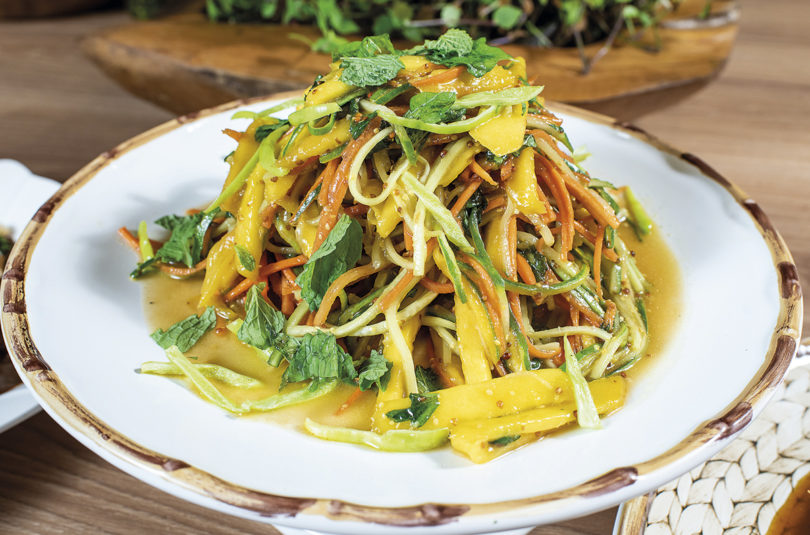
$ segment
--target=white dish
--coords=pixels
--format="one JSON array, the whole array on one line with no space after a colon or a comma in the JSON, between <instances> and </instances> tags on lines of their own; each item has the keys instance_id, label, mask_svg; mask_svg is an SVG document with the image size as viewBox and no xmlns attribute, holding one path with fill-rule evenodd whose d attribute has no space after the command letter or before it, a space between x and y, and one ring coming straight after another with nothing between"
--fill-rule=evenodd
<instances>
[{"instance_id":1,"label":"white dish","mask_svg":"<svg viewBox=\"0 0 810 535\"><path fill-rule=\"evenodd\" d=\"M475 466L446 449L422 454L393 454L322 441L291 429L227 415L176 383L133 373L142 361L163 359L162 352L148 336L138 285L127 279L134 260L116 238L115 229L205 203L216 195L227 169L221 158L232 149L221 129L229 127L232 110L244 103L234 103L162 125L97 158L64 185L27 229L10 262L26 276L3 280L3 326L16 365L47 411L76 438L121 469L165 491L219 511L281 525L338 533L426 532L465 533L505 530L558 521L609 507L665 483L710 457L757 414L781 380L795 351L802 312L796 269L783 242L756 204L695 157L671 149L637 129L575 108L557 106L571 139L594 154L585 164L593 176L632 186L664 234L684 273L683 310L671 342L631 390L625 408L605 420L602 431L573 431L530 445L488 464ZM259 110L275 101L250 102L246 108Z\"/></svg>"},{"instance_id":2,"label":"white dish","mask_svg":"<svg viewBox=\"0 0 810 535\"><path fill-rule=\"evenodd\" d=\"M13 238L17 238L39 206L58 189L59 184L55 181L32 174L22 163L8 159L0 159L0 191L2 195L0 205L0 226L9 229ZM39 405L24 385L20 384L0 394L0 433L38 412Z\"/></svg>"}]
</instances>

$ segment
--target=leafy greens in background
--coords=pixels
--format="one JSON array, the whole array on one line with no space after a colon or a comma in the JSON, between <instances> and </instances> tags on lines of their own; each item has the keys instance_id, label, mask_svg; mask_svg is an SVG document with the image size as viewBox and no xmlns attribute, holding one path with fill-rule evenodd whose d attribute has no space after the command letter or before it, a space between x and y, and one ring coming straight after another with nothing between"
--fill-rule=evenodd
<instances>
[{"instance_id":1,"label":"leafy greens in background","mask_svg":"<svg viewBox=\"0 0 810 535\"><path fill-rule=\"evenodd\" d=\"M677 8L681 0L537 0L530 2L515 0L468 0L459 3L413 0L205 0L205 12L211 20L226 22L267 22L287 25L292 22L316 26L322 36L309 44L317 51L331 53L347 43L346 36L354 34L389 34L395 38L417 42L438 37L448 28L460 28L469 32L476 40L482 38L497 46L513 42L544 47L577 46L584 53L584 45L604 40L608 46L617 38L620 30L627 29L626 41L638 40L638 28L656 28L662 17ZM183 0L128 0L129 11L139 19L152 18L180 6ZM711 10L712 0L706 0L702 16L707 17ZM591 60L583 55L583 71L590 68ZM307 40L302 36L292 35L292 37Z\"/></svg>"}]
</instances>

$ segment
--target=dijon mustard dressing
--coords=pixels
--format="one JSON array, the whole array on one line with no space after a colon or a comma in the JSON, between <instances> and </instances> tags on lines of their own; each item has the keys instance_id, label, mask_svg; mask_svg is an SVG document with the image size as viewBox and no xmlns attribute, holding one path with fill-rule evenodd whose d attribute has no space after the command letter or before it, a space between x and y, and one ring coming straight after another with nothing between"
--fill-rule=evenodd
<instances>
[{"instance_id":1,"label":"dijon mustard dressing","mask_svg":"<svg viewBox=\"0 0 810 535\"><path fill-rule=\"evenodd\" d=\"M646 300L650 342L645 355L627 374L632 380L637 380L647 363L664 348L680 315L680 276L675 259L659 232L655 231L641 242L629 231L621 234L629 249L636 253L636 262L651 284L651 291ZM264 385L251 389L242 389L214 381L223 394L236 403L268 397L277 393L282 371L269 366L250 348L239 342L220 319L218 328L206 334L187 354L194 362L218 364L244 375L258 379ZM347 409L338 413L338 409L354 391L354 386L341 384L332 393L312 401L262 414L252 414L245 417L270 419L275 422L299 427L306 417L331 425L352 427L367 430L374 409L375 395L373 391L366 392ZM196 312L202 278L198 276L183 280L172 279L162 274L153 274L143 279L146 317L151 331L160 328L166 328ZM166 380L156 376L155 380Z\"/></svg>"}]
</instances>

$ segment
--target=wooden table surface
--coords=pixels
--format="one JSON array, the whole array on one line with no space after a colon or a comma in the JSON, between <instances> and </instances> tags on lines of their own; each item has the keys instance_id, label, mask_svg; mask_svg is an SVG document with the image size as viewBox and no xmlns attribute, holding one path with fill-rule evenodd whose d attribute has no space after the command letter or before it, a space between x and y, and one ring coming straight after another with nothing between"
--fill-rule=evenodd
<instances>
[{"instance_id":1,"label":"wooden table surface","mask_svg":"<svg viewBox=\"0 0 810 535\"><path fill-rule=\"evenodd\" d=\"M674 107L660 110L637 121L642 127L686 151L696 153L758 200L785 238L795 258L805 287L810 289L810 126L810 3L800 0L742 1L743 13L738 43L724 72L713 84ZM0 22L0 158L16 158L39 174L63 181L97 154L142 131L170 118L170 114L129 95L103 76L80 53L77 40L92 30L125 22L126 16L112 12L71 18L30 21ZM0 436L0 533L239 533L264 534L277 533L270 527L208 511L160 492L121 472L79 444L46 415L42 412ZM533 534L611 534L615 508L593 515L534 530Z\"/></svg>"}]
</instances>

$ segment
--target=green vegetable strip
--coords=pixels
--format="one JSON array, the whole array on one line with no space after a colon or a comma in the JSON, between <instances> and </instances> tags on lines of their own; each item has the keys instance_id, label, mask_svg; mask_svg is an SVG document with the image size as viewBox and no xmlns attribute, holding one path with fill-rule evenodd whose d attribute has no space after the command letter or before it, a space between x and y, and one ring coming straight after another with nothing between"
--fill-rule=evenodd
<instances>
[{"instance_id":1,"label":"green vegetable strip","mask_svg":"<svg viewBox=\"0 0 810 535\"><path fill-rule=\"evenodd\" d=\"M213 202L206 208L205 212L210 213L217 209L225 201L240 190L259 161L259 150L257 150L240 171Z\"/></svg>"},{"instance_id":2,"label":"green vegetable strip","mask_svg":"<svg viewBox=\"0 0 810 535\"><path fill-rule=\"evenodd\" d=\"M647 214L640 202L636 197L629 186L624 188L624 194L628 209L637 229L641 235L645 236L651 233L653 228L653 223Z\"/></svg>"},{"instance_id":3,"label":"green vegetable strip","mask_svg":"<svg viewBox=\"0 0 810 535\"><path fill-rule=\"evenodd\" d=\"M567 135L563 129L557 125L533 118L532 116L527 119L527 127L541 130L563 143L566 148L573 153L574 149Z\"/></svg>"},{"instance_id":4,"label":"green vegetable strip","mask_svg":"<svg viewBox=\"0 0 810 535\"><path fill-rule=\"evenodd\" d=\"M579 363L574 354L567 337L563 338L566 369L566 373L571 381L573 388L577 409L577 419L580 427L589 428L600 428L601 424L597 410L587 382L582 373Z\"/></svg>"},{"instance_id":5,"label":"green vegetable strip","mask_svg":"<svg viewBox=\"0 0 810 535\"><path fill-rule=\"evenodd\" d=\"M371 305L377 297L381 295L385 289L385 287L380 287L371 292L355 304L351 305L347 308L339 315L337 323L341 325L353 320Z\"/></svg>"},{"instance_id":6,"label":"green vegetable strip","mask_svg":"<svg viewBox=\"0 0 810 535\"><path fill-rule=\"evenodd\" d=\"M252 350L262 361L274 367L278 367L283 358L283 354L279 351L273 348L269 349L260 349L240 341L244 345ZM243 319L236 319L225 326L235 335L237 335L243 323Z\"/></svg>"},{"instance_id":7,"label":"green vegetable strip","mask_svg":"<svg viewBox=\"0 0 810 535\"><path fill-rule=\"evenodd\" d=\"M524 370L531 370L531 365L530 356L528 347L528 343L520 328L514 315L510 309L510 328L514 336L518 343L522 359ZM517 371L516 369L511 371Z\"/></svg>"},{"instance_id":8,"label":"green vegetable strip","mask_svg":"<svg viewBox=\"0 0 810 535\"><path fill-rule=\"evenodd\" d=\"M300 96L295 98L284 101L277 105L259 112L252 112L245 110L238 111L230 118L233 119L248 118L253 119L267 117L273 113L297 106L304 103L304 99Z\"/></svg>"},{"instance_id":9,"label":"green vegetable strip","mask_svg":"<svg viewBox=\"0 0 810 535\"><path fill-rule=\"evenodd\" d=\"M407 83L393 88L387 87L382 87L378 89L371 95L370 100L376 104L382 105L386 104L398 96L412 88L413 87Z\"/></svg>"},{"instance_id":10,"label":"green vegetable strip","mask_svg":"<svg viewBox=\"0 0 810 535\"><path fill-rule=\"evenodd\" d=\"M467 240L461 228L450 211L439 199L434 193L430 191L412 175L405 173L400 179L412 190L441 227L448 239L452 242L464 252L470 253L474 250Z\"/></svg>"},{"instance_id":11,"label":"green vegetable strip","mask_svg":"<svg viewBox=\"0 0 810 535\"><path fill-rule=\"evenodd\" d=\"M402 149L411 165L415 165L417 162L417 156L412 142L405 128L399 125L394 125L394 131Z\"/></svg>"},{"instance_id":12,"label":"green vegetable strip","mask_svg":"<svg viewBox=\"0 0 810 535\"><path fill-rule=\"evenodd\" d=\"M384 451L407 452L415 452L424 451L436 448L442 445L447 441L449 433L447 428L432 430L390 430L381 435L372 432L348 428L330 426L317 423L307 417L304 425L307 431L318 438L334 441L363 445Z\"/></svg>"},{"instance_id":13,"label":"green vegetable strip","mask_svg":"<svg viewBox=\"0 0 810 535\"><path fill-rule=\"evenodd\" d=\"M319 157L319 162L323 164L323 163L327 163L332 160L341 156L343 152L348 144L348 142L324 154Z\"/></svg>"},{"instance_id":14,"label":"green vegetable strip","mask_svg":"<svg viewBox=\"0 0 810 535\"><path fill-rule=\"evenodd\" d=\"M480 125L495 116L498 112L498 106L490 106L479 112L477 116L467 119L446 124L442 123L427 123L423 121L399 116L387 107L375 104L370 101L365 100L360 103L364 110L370 113L376 111L383 120L393 125L398 125L409 128L440 134L455 134L467 132Z\"/></svg>"},{"instance_id":15,"label":"green vegetable strip","mask_svg":"<svg viewBox=\"0 0 810 535\"><path fill-rule=\"evenodd\" d=\"M303 123L295 127L287 142L281 152L279 157L284 157L287 153L290 147L292 146L304 127ZM275 165L271 166L275 168ZM264 169L269 169L268 167ZM261 157L260 160L261 163Z\"/></svg>"},{"instance_id":16,"label":"green vegetable strip","mask_svg":"<svg viewBox=\"0 0 810 535\"><path fill-rule=\"evenodd\" d=\"M321 136L326 134L330 132L334 126L336 122L336 114L329 115L329 120L323 126L319 127L315 126L315 122L318 120L313 120L307 123L307 127L310 134L314 136Z\"/></svg>"},{"instance_id":17,"label":"green vegetable strip","mask_svg":"<svg viewBox=\"0 0 810 535\"><path fill-rule=\"evenodd\" d=\"M450 277L454 287L455 292L463 304L467 302L467 298L461 282L461 276L458 263L445 234L438 237L439 246L445 260Z\"/></svg>"},{"instance_id":18,"label":"green vegetable strip","mask_svg":"<svg viewBox=\"0 0 810 535\"><path fill-rule=\"evenodd\" d=\"M138 227L138 238L141 256L141 261L144 262L150 259L154 256L153 248L147 232L147 225L146 221L141 221Z\"/></svg>"},{"instance_id":19,"label":"green vegetable strip","mask_svg":"<svg viewBox=\"0 0 810 535\"><path fill-rule=\"evenodd\" d=\"M587 265L583 265L579 272L574 276L557 283L549 285L538 284L532 285L516 282L504 279L504 284L507 289L518 293L522 295L542 295L547 296L560 294L572 291L586 282L589 274L589 269Z\"/></svg>"},{"instance_id":20,"label":"green vegetable strip","mask_svg":"<svg viewBox=\"0 0 810 535\"><path fill-rule=\"evenodd\" d=\"M184 356L176 346L172 346L165 352L169 360L185 375L204 397L219 407L235 414L240 414L244 412L244 409L236 405L227 398L215 387L211 381Z\"/></svg>"},{"instance_id":21,"label":"green vegetable strip","mask_svg":"<svg viewBox=\"0 0 810 535\"><path fill-rule=\"evenodd\" d=\"M511 106L521 104L538 96L543 90L544 86L520 86L522 87L510 88L499 91L484 91L469 94L457 99L452 108L472 108L486 106Z\"/></svg>"},{"instance_id":22,"label":"green vegetable strip","mask_svg":"<svg viewBox=\"0 0 810 535\"><path fill-rule=\"evenodd\" d=\"M242 410L254 412L266 412L285 407L309 401L325 395L333 391L336 387L338 383L338 379L331 379L312 383L307 387L292 391L276 394L260 400L249 400L244 402L241 406Z\"/></svg>"},{"instance_id":23,"label":"green vegetable strip","mask_svg":"<svg viewBox=\"0 0 810 535\"><path fill-rule=\"evenodd\" d=\"M197 368L205 377L217 380L234 387L247 389L262 386L262 382L256 379L240 374L220 365L201 363L194 363L193 366ZM142 364L140 368L140 373L156 375L184 375L183 371L177 366L171 363L150 361Z\"/></svg>"},{"instance_id":24,"label":"green vegetable strip","mask_svg":"<svg viewBox=\"0 0 810 535\"><path fill-rule=\"evenodd\" d=\"M341 108L340 105L335 102L331 102L324 104L320 104L303 108L291 113L288 118L291 125L296 126L304 124L338 112Z\"/></svg>"},{"instance_id":25,"label":"green vegetable strip","mask_svg":"<svg viewBox=\"0 0 810 535\"><path fill-rule=\"evenodd\" d=\"M622 324L619 330L603 347L600 355L591 368L589 375L595 379L603 376L608 365L612 360L616 352L621 346L625 344L628 338L629 330L626 324Z\"/></svg>"}]
</instances>

